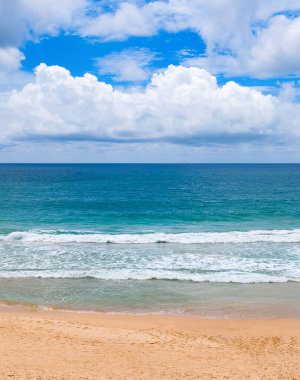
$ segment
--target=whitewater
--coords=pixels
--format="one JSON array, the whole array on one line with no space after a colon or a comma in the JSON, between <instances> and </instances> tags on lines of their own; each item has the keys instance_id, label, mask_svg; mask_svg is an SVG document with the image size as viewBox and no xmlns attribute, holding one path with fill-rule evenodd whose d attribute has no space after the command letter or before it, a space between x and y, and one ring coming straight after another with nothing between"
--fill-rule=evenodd
<instances>
[{"instance_id":1,"label":"whitewater","mask_svg":"<svg viewBox=\"0 0 300 380\"><path fill-rule=\"evenodd\" d=\"M203 282L217 282L254 283L300 281L300 229L291 230L260 230L217 232L179 233L101 234L95 231L45 230L17 231L0 236L0 250L2 261L0 275L4 278L36 277L41 278L93 278L105 280L150 280L158 279Z\"/></svg>"},{"instance_id":2,"label":"whitewater","mask_svg":"<svg viewBox=\"0 0 300 380\"><path fill-rule=\"evenodd\" d=\"M82 231L19 231L13 232L5 236L0 236L0 241L20 241L24 242L57 243L70 243L74 242L83 243L96 243L103 244L107 243L124 244L143 244L166 243L191 244L198 244L229 243L233 244L263 242L286 243L300 243L300 229L294 229L292 230L260 230L240 231L218 232L184 233L170 234L172 233L151 233L129 234L103 234L95 232L91 232L87 233Z\"/></svg>"}]
</instances>

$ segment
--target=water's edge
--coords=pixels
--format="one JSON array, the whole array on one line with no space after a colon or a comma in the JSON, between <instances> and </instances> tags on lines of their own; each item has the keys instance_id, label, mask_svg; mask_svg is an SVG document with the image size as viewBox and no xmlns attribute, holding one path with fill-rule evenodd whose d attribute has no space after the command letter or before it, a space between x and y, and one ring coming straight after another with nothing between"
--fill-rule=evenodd
<instances>
[{"instance_id":1,"label":"water's edge","mask_svg":"<svg viewBox=\"0 0 300 380\"><path fill-rule=\"evenodd\" d=\"M254 284L216 283L196 283L184 281L165 281L161 280L149 281L113 281L90 279L26 279L0 279L0 303L13 306L20 305L35 309L50 310L69 310L87 312L172 315L186 315L210 318L300 318L300 304L299 300L300 288L300 283Z\"/></svg>"}]
</instances>

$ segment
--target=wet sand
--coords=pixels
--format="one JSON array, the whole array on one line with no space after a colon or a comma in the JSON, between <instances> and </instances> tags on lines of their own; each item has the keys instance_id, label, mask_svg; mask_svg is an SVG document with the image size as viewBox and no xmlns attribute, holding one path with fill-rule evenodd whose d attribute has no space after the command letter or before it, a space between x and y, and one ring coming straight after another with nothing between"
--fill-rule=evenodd
<instances>
[{"instance_id":1,"label":"wet sand","mask_svg":"<svg viewBox=\"0 0 300 380\"><path fill-rule=\"evenodd\" d=\"M300 379L300 320L277 319L273 320L215 320L187 317L143 315L113 315L96 313L55 312L19 310L12 308L0 310L0 379L60 380L141 379L179 379L241 379Z\"/></svg>"}]
</instances>

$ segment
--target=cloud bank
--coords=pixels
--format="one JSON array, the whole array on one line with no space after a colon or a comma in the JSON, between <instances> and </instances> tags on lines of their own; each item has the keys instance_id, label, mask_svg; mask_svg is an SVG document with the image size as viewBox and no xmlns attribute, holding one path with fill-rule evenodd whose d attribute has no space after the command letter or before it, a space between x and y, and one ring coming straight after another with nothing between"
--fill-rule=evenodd
<instances>
[{"instance_id":1,"label":"cloud bank","mask_svg":"<svg viewBox=\"0 0 300 380\"><path fill-rule=\"evenodd\" d=\"M300 106L284 98L280 99L269 95L264 95L257 90L241 86L231 81L222 86L218 85L215 77L204 70L194 67L170 66L163 72L154 74L146 88L121 90L98 80L88 73L82 77L74 77L63 67L41 65L36 69L34 82L27 85L20 91L14 91L2 99L0 106L1 128L0 143L7 144L25 140L40 141L52 140L63 141L90 140L119 143L146 142L166 142L178 144L196 145L220 143L229 144L247 141L282 143L298 137L298 121L300 114Z\"/></svg>"}]
</instances>

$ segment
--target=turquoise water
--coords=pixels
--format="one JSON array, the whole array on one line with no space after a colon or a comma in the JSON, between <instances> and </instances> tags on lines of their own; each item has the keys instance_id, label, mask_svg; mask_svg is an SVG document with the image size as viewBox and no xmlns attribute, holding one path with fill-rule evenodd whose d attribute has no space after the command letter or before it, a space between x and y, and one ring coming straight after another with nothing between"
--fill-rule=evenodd
<instances>
[{"instance_id":1,"label":"turquoise water","mask_svg":"<svg viewBox=\"0 0 300 380\"><path fill-rule=\"evenodd\" d=\"M299 299L300 279L300 165L136 165L132 164L92 165L0 165L0 300L7 302L22 302L43 305L95 310L181 313L188 312L205 315L259 314L276 315L300 315Z\"/></svg>"}]
</instances>

